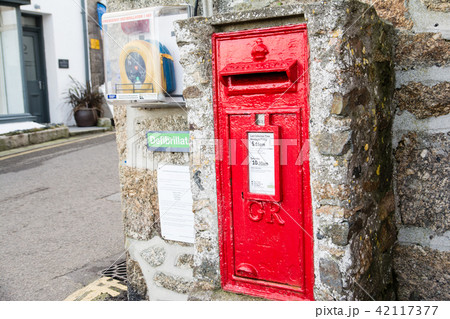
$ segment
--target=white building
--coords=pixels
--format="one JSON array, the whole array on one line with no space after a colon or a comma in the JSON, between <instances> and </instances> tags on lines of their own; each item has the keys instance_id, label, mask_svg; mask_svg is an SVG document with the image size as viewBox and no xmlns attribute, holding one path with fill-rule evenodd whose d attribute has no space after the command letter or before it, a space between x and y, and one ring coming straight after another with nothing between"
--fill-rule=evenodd
<instances>
[{"instance_id":1,"label":"white building","mask_svg":"<svg viewBox=\"0 0 450 319\"><path fill-rule=\"evenodd\" d=\"M83 83L90 79L89 54L89 42L87 30L87 19L94 19L98 21L97 15L87 14L86 5L87 0L0 0L0 124L15 122L32 121L40 123L64 123L68 125L74 125L71 108L64 100L64 95L71 84L70 76Z\"/></svg>"}]
</instances>

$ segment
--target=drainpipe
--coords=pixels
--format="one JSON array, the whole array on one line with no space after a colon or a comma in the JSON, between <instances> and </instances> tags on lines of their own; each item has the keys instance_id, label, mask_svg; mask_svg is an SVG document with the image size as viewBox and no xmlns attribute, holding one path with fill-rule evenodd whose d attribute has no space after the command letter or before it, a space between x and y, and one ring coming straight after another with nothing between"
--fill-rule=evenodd
<instances>
[{"instance_id":1,"label":"drainpipe","mask_svg":"<svg viewBox=\"0 0 450 319\"><path fill-rule=\"evenodd\" d=\"M81 0L82 16L83 25L83 29L84 47L85 65L86 83L90 82L90 72L89 53L88 36L87 23L86 6L86 2L85 0Z\"/></svg>"}]
</instances>

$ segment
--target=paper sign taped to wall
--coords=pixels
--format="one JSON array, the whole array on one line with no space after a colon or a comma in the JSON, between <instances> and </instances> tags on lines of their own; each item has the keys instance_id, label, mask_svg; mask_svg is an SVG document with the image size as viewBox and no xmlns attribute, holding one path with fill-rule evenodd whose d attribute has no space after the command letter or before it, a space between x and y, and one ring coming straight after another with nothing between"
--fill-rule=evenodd
<instances>
[{"instance_id":1,"label":"paper sign taped to wall","mask_svg":"<svg viewBox=\"0 0 450 319\"><path fill-rule=\"evenodd\" d=\"M249 192L257 194L275 195L275 163L274 140L274 133L264 132L262 133L248 133L249 168Z\"/></svg>"},{"instance_id":2,"label":"paper sign taped to wall","mask_svg":"<svg viewBox=\"0 0 450 319\"><path fill-rule=\"evenodd\" d=\"M160 219L162 237L165 239L190 243L194 243L194 215L192 211L192 206L193 202L190 184L190 174L188 166L165 165L161 164L158 169L157 181Z\"/></svg>"}]
</instances>

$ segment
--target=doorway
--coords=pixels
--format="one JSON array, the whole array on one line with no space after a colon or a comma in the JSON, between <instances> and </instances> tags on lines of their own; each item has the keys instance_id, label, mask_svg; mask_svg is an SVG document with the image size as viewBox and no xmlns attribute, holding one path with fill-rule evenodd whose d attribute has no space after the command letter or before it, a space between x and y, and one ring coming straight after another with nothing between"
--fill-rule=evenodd
<instances>
[{"instance_id":1,"label":"doorway","mask_svg":"<svg viewBox=\"0 0 450 319\"><path fill-rule=\"evenodd\" d=\"M25 77L27 85L27 91L29 111L34 117L35 115L37 123L48 123L50 120L48 106L47 85L45 61L45 54L43 42L42 27L42 17L30 15L22 15L23 37L22 41L23 49L25 72Z\"/></svg>"}]
</instances>

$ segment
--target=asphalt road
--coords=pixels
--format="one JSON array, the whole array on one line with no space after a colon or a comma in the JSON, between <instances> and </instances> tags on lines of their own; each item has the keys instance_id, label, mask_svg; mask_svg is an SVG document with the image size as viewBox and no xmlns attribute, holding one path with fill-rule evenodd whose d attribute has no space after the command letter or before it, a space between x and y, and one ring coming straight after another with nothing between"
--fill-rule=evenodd
<instances>
[{"instance_id":1,"label":"asphalt road","mask_svg":"<svg viewBox=\"0 0 450 319\"><path fill-rule=\"evenodd\" d=\"M76 290L99 278L100 271L108 267L123 254L124 250L118 169L118 160L114 132L81 139L66 145L51 145L41 150L0 158L0 300L62 300Z\"/></svg>"}]
</instances>

